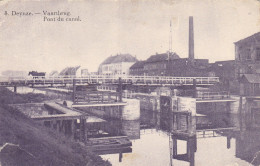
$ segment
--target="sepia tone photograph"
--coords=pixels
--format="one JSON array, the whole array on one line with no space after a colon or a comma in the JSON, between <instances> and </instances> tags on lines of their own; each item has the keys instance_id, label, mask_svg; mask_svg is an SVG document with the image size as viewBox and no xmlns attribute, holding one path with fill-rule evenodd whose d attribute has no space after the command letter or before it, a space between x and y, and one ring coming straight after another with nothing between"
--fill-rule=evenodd
<instances>
[{"instance_id":1,"label":"sepia tone photograph","mask_svg":"<svg viewBox=\"0 0 260 166\"><path fill-rule=\"evenodd\" d=\"M260 0L80 0L0 0L0 166L260 166Z\"/></svg>"}]
</instances>

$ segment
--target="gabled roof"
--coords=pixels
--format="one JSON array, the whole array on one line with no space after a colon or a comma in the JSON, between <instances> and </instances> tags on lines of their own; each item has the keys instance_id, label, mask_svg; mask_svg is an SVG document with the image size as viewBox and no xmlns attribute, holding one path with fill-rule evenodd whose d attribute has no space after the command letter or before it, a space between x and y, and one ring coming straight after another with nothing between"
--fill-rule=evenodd
<instances>
[{"instance_id":1,"label":"gabled roof","mask_svg":"<svg viewBox=\"0 0 260 166\"><path fill-rule=\"evenodd\" d=\"M240 79L241 82L258 83L260 83L260 75L258 74L244 74Z\"/></svg>"},{"instance_id":2,"label":"gabled roof","mask_svg":"<svg viewBox=\"0 0 260 166\"><path fill-rule=\"evenodd\" d=\"M119 54L117 55L108 57L105 61L102 62L102 64L109 64L113 63L128 62L136 62L137 60L136 58L129 54Z\"/></svg>"},{"instance_id":3,"label":"gabled roof","mask_svg":"<svg viewBox=\"0 0 260 166\"><path fill-rule=\"evenodd\" d=\"M154 62L164 61L168 60L168 53L161 53L163 54L158 54L150 56L150 57L145 61L149 63ZM179 59L179 56L175 53L170 53L169 56L169 60Z\"/></svg>"},{"instance_id":4,"label":"gabled roof","mask_svg":"<svg viewBox=\"0 0 260 166\"><path fill-rule=\"evenodd\" d=\"M49 73L49 76L54 76L59 74L58 71L53 71Z\"/></svg>"},{"instance_id":5,"label":"gabled roof","mask_svg":"<svg viewBox=\"0 0 260 166\"><path fill-rule=\"evenodd\" d=\"M76 75L76 71L81 67L79 66L75 66L77 67L67 67L60 72L59 75Z\"/></svg>"},{"instance_id":6,"label":"gabled roof","mask_svg":"<svg viewBox=\"0 0 260 166\"><path fill-rule=\"evenodd\" d=\"M260 32L258 32L250 36L240 40L234 43L235 44L241 44L245 42L253 41L257 41L255 40L259 41L260 41ZM258 40L257 39L258 37Z\"/></svg>"},{"instance_id":7,"label":"gabled roof","mask_svg":"<svg viewBox=\"0 0 260 166\"><path fill-rule=\"evenodd\" d=\"M145 63L145 61L137 61L137 62L133 64L130 68L130 69L139 68L143 68Z\"/></svg>"}]
</instances>

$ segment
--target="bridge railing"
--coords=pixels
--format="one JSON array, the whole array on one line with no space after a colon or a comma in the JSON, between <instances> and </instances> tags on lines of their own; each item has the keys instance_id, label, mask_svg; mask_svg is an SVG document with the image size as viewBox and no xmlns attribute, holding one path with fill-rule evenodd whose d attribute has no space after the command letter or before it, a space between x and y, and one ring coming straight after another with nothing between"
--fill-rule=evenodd
<instances>
[{"instance_id":1,"label":"bridge railing","mask_svg":"<svg viewBox=\"0 0 260 166\"><path fill-rule=\"evenodd\" d=\"M121 93L115 92L109 92L96 91L92 92L78 92L75 94L74 103L78 104L83 103L87 104L94 103L112 103L119 102L120 94Z\"/></svg>"},{"instance_id":2,"label":"bridge railing","mask_svg":"<svg viewBox=\"0 0 260 166\"><path fill-rule=\"evenodd\" d=\"M205 92L201 91L203 92L197 92L196 97L196 98L203 99L225 99L230 98L230 93L226 91L218 92Z\"/></svg>"},{"instance_id":3,"label":"bridge railing","mask_svg":"<svg viewBox=\"0 0 260 166\"><path fill-rule=\"evenodd\" d=\"M197 136L197 138L201 138L216 137L227 135L227 133L230 133L238 129L235 127L228 127L226 128L222 128L208 129L196 130Z\"/></svg>"},{"instance_id":4,"label":"bridge railing","mask_svg":"<svg viewBox=\"0 0 260 166\"><path fill-rule=\"evenodd\" d=\"M174 85L178 84L179 85L192 85L194 82L195 79L196 84L203 85L208 85L213 84L219 82L219 78L217 77L179 77L157 76L122 76L121 79L123 84L154 84L158 85L159 84ZM75 79L77 84L85 83L106 84L118 84L119 82L119 76L109 75L88 75L90 76L80 77L71 78L61 77L50 77L46 78L26 79L15 79L17 78L1 81L0 79L0 83L11 84L17 83L24 84L71 84L73 83L73 79Z\"/></svg>"}]
</instances>

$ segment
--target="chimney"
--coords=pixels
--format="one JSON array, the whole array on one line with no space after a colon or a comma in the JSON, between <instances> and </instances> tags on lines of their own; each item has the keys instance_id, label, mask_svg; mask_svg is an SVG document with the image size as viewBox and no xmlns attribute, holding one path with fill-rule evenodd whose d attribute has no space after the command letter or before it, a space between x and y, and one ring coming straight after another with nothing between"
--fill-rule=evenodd
<instances>
[{"instance_id":1,"label":"chimney","mask_svg":"<svg viewBox=\"0 0 260 166\"><path fill-rule=\"evenodd\" d=\"M194 38L193 23L193 17L191 16L189 16L189 59L193 60L194 58Z\"/></svg>"}]
</instances>

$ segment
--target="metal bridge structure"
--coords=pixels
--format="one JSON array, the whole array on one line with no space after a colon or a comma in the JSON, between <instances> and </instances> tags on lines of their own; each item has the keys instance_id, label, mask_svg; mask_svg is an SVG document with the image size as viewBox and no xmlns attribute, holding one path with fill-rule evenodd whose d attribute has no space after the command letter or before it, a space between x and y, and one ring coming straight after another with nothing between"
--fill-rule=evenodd
<instances>
[{"instance_id":1,"label":"metal bridge structure","mask_svg":"<svg viewBox=\"0 0 260 166\"><path fill-rule=\"evenodd\" d=\"M55 77L37 78L33 79L19 78L0 78L0 86L23 86L46 85L51 85L49 86L58 85L62 85L73 84L73 80L75 80L77 85L82 84L82 85L86 84L113 84L118 85L121 81L121 84L136 85L162 86L183 86L183 85L187 86L196 84L198 86L208 86L213 85L219 82L219 78L217 77L180 77L158 76L117 76L97 75L88 75L90 76L82 77L72 77L68 78L62 77Z\"/></svg>"}]
</instances>

